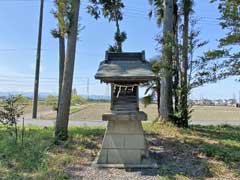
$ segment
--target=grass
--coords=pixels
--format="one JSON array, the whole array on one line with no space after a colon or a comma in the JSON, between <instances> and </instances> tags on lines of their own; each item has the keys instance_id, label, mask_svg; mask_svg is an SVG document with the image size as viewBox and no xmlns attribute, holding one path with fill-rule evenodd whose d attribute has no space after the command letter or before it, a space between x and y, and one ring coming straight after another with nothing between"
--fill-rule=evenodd
<instances>
[{"instance_id":1,"label":"grass","mask_svg":"<svg viewBox=\"0 0 240 180\"><path fill-rule=\"evenodd\" d=\"M149 133L154 135L149 139L150 145L153 141L155 146L160 147L167 152L156 154L161 158L162 165L160 165L159 174L165 176L173 178L173 179L180 175L186 178L200 178L205 179L214 177L216 178L235 179L240 179L240 127L232 127L227 125L221 126L193 126L189 129L181 129L168 125L161 124L152 126L153 125L145 124L145 130ZM160 129L159 126L163 126Z\"/></svg>"},{"instance_id":2,"label":"grass","mask_svg":"<svg viewBox=\"0 0 240 180\"><path fill-rule=\"evenodd\" d=\"M159 167L156 171L155 175L160 177L160 179L206 179L210 178L223 179L240 179L240 127L222 126L194 126L189 129L180 129L168 124L144 124L144 128L146 132L146 136L148 140L150 153L153 158L159 163ZM70 136L69 140L58 145L54 145L54 129L28 126L26 130L23 146L21 143L15 144L14 137L10 135L10 130L0 127L0 179L12 179L16 180L29 179L70 179L75 177L70 171L81 171L75 167L79 165L89 166L95 158L100 147L104 132L104 128L99 127L95 128L81 127L70 127L69 132Z\"/></svg>"},{"instance_id":3,"label":"grass","mask_svg":"<svg viewBox=\"0 0 240 180\"><path fill-rule=\"evenodd\" d=\"M20 142L16 144L12 135L11 137L9 130L5 128L0 128L0 179L18 180L33 179L43 179L41 180L50 179L69 179L70 177L69 173L67 173L66 167L74 161L81 161L82 163L92 161L98 151L100 147L100 143L104 132L104 128L78 128L70 127L70 136L69 140L57 146L54 143L53 128L27 127L25 134L24 142L23 146Z\"/></svg>"},{"instance_id":4,"label":"grass","mask_svg":"<svg viewBox=\"0 0 240 180\"><path fill-rule=\"evenodd\" d=\"M72 114L80 111L81 110L80 106L71 106L70 109L70 113Z\"/></svg>"}]
</instances>

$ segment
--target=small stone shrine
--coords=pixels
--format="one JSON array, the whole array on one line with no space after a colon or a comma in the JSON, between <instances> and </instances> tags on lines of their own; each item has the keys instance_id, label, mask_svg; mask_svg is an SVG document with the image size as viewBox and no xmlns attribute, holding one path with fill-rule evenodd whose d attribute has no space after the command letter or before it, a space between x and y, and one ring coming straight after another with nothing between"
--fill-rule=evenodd
<instances>
[{"instance_id":1,"label":"small stone shrine","mask_svg":"<svg viewBox=\"0 0 240 180\"><path fill-rule=\"evenodd\" d=\"M145 60L145 51L138 53L133 52L127 53L114 53L106 52L105 60L101 62L98 70L94 78L101 80L102 82L111 84L111 113L103 114L102 119L108 122L107 128L104 137L101 150L97 159L95 165L99 167L116 167L120 168L131 167L136 167L140 168L145 167L151 167L155 166L149 158L147 143L145 139L141 121L147 120L147 115L143 112L139 111L139 84L155 79L155 76L152 71L150 63Z\"/></svg>"}]
</instances>

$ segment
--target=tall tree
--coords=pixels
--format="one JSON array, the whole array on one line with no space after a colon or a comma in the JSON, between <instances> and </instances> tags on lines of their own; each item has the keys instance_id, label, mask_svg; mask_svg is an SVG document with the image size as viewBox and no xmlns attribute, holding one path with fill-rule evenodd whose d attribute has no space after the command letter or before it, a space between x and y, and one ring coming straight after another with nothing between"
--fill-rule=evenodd
<instances>
[{"instance_id":1,"label":"tall tree","mask_svg":"<svg viewBox=\"0 0 240 180\"><path fill-rule=\"evenodd\" d=\"M80 0L70 0L72 1L68 1L68 8L70 9L69 14L69 30L67 42L67 49L64 67L63 79L61 93L59 101L59 108L57 114L56 126L55 133L56 138L60 140L66 140L68 137L68 127L69 115L71 99L72 87L73 80L74 64L75 60L76 46L78 31L78 20L79 14Z\"/></svg>"},{"instance_id":2,"label":"tall tree","mask_svg":"<svg viewBox=\"0 0 240 180\"><path fill-rule=\"evenodd\" d=\"M44 0L41 0L40 9L39 23L38 38L37 49L36 64L35 75L34 88L33 105L32 114L32 118L37 118L37 114L38 98L39 85L40 67L41 49L42 33L43 15L44 4Z\"/></svg>"},{"instance_id":3,"label":"tall tree","mask_svg":"<svg viewBox=\"0 0 240 180\"><path fill-rule=\"evenodd\" d=\"M165 121L167 121L171 120L170 116L172 113L172 65L173 45L173 0L165 0L164 3L164 10L163 31L163 44L162 59L162 63L164 67L162 70L163 77L161 79L161 98L160 107L161 119Z\"/></svg>"},{"instance_id":4,"label":"tall tree","mask_svg":"<svg viewBox=\"0 0 240 180\"><path fill-rule=\"evenodd\" d=\"M109 22L115 22L116 30L114 38L115 42L115 44L110 46L109 49L109 51L114 52L122 52L122 43L127 39L127 35L126 32L121 32L120 27L120 21L122 21L123 17L122 10L124 7L124 2L123 4L122 0L91 0L89 1L93 4L86 7L88 8L88 12L96 18L94 19L98 19L99 18L101 13L106 18L108 18ZM101 12L100 10L101 8Z\"/></svg>"},{"instance_id":5,"label":"tall tree","mask_svg":"<svg viewBox=\"0 0 240 180\"><path fill-rule=\"evenodd\" d=\"M173 87L174 105L174 111L177 112L178 112L179 102L179 90L180 82L179 78L180 74L180 65L179 48L179 32L178 34L179 26L179 14L178 1L176 0L174 0L174 6L173 17L174 15L173 25L174 43L174 48L173 65Z\"/></svg>"},{"instance_id":6,"label":"tall tree","mask_svg":"<svg viewBox=\"0 0 240 180\"><path fill-rule=\"evenodd\" d=\"M152 68L153 73L155 74L157 78L155 80L147 82L148 83L143 84L144 87L146 87L145 95L148 95L144 97L143 100L144 105L146 106L150 104L156 99L157 103L158 120L160 117L160 99L161 81L161 70L160 57L157 57L150 60L150 61Z\"/></svg>"},{"instance_id":7,"label":"tall tree","mask_svg":"<svg viewBox=\"0 0 240 180\"><path fill-rule=\"evenodd\" d=\"M176 24L176 20L174 15L176 6L175 6L177 1L171 0L149 0L150 5L152 6L152 10L148 13L150 18L154 14L157 20L157 25L159 26L163 25L163 39L161 35L156 38L156 41L157 39L159 45L162 45L162 53L161 72L162 75L161 80L161 89L159 93L161 95L160 100L160 109L161 119L164 120L171 120L170 115L172 114L173 108L172 94L173 80L172 78L173 74L172 69L173 71L173 65L172 67L173 59L173 51L174 39L173 41L174 35L174 27Z\"/></svg>"},{"instance_id":8,"label":"tall tree","mask_svg":"<svg viewBox=\"0 0 240 180\"><path fill-rule=\"evenodd\" d=\"M63 76L64 71L65 55L65 38L67 35L69 23L67 20L68 16L69 12L68 14L67 1L65 0L55 0L56 9L58 9L53 13L56 18L57 18L58 24L58 28L53 30L52 29L52 33L53 37L58 38L59 44L59 85L58 96L58 100L60 99L62 86ZM59 103L58 104L59 106Z\"/></svg>"},{"instance_id":9,"label":"tall tree","mask_svg":"<svg viewBox=\"0 0 240 180\"><path fill-rule=\"evenodd\" d=\"M193 0L183 0L182 4L183 8L183 19L184 17L183 24L183 30L182 37L183 41L182 50L182 59L181 78L181 98L182 116L181 114L182 120L182 124L184 127L188 127L188 121L189 117L188 112L188 96L189 92L188 87L188 66L189 62L188 58L189 48L189 24L190 14L192 10L193 2Z\"/></svg>"}]
</instances>

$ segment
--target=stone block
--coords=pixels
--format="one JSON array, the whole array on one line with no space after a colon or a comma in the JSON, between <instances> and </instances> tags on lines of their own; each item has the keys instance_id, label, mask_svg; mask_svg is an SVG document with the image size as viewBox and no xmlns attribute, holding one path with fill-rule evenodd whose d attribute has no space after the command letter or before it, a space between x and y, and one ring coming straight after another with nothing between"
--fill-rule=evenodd
<instances>
[{"instance_id":1,"label":"stone block","mask_svg":"<svg viewBox=\"0 0 240 180\"><path fill-rule=\"evenodd\" d=\"M142 134L143 136L144 132L142 126L142 125L141 121L130 121L126 124L129 124L127 125L128 129L127 127L129 134Z\"/></svg>"},{"instance_id":2,"label":"stone block","mask_svg":"<svg viewBox=\"0 0 240 180\"><path fill-rule=\"evenodd\" d=\"M143 134L143 131L142 126L140 121L135 121L137 120L133 121L129 120L130 121L119 121L115 120L117 121L109 121L108 124L107 129L107 133L114 134Z\"/></svg>"},{"instance_id":3,"label":"stone block","mask_svg":"<svg viewBox=\"0 0 240 180\"><path fill-rule=\"evenodd\" d=\"M120 167L129 167L131 166L142 167L145 163L148 157L147 148L147 144L144 136L144 132L142 126L141 121L137 120L127 120L123 121L114 120L108 121L108 125L106 131L103 141L101 151L98 157L97 164L100 164L102 167L110 165L109 167L117 165Z\"/></svg>"},{"instance_id":4,"label":"stone block","mask_svg":"<svg viewBox=\"0 0 240 180\"><path fill-rule=\"evenodd\" d=\"M108 132L104 138L102 146L103 147L107 149L108 148L124 148L125 142L125 136L122 134L109 134Z\"/></svg>"},{"instance_id":5,"label":"stone block","mask_svg":"<svg viewBox=\"0 0 240 180\"><path fill-rule=\"evenodd\" d=\"M119 149L108 149L108 163L111 164L140 164L141 162L142 156L144 153L144 151L142 150L137 150Z\"/></svg>"},{"instance_id":6,"label":"stone block","mask_svg":"<svg viewBox=\"0 0 240 180\"><path fill-rule=\"evenodd\" d=\"M108 155L107 152L108 154L107 150L103 149L102 148L98 156L97 163L102 164L106 164L108 162L107 157L108 159Z\"/></svg>"},{"instance_id":7,"label":"stone block","mask_svg":"<svg viewBox=\"0 0 240 180\"><path fill-rule=\"evenodd\" d=\"M144 149L148 148L146 146L146 142L144 136L145 135L126 135L125 138L125 148L130 149Z\"/></svg>"},{"instance_id":8,"label":"stone block","mask_svg":"<svg viewBox=\"0 0 240 180\"><path fill-rule=\"evenodd\" d=\"M116 120L121 121L129 121L129 120L133 121L137 120L142 121L147 120L147 115L143 112L139 111L141 112L135 111L137 112L114 112L114 111L110 113L106 113L102 115L102 119L105 121L112 121Z\"/></svg>"}]
</instances>

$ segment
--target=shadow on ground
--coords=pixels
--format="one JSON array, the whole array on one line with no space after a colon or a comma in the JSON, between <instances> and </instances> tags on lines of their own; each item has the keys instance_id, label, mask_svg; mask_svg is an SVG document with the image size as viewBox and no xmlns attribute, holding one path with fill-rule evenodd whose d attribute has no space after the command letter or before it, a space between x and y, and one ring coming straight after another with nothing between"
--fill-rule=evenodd
<instances>
[{"instance_id":1,"label":"shadow on ground","mask_svg":"<svg viewBox=\"0 0 240 180\"><path fill-rule=\"evenodd\" d=\"M155 176L168 177L173 177L182 176L187 177L191 179L204 179L207 177L213 177L213 175L210 171L207 160L197 157L198 151L190 145L175 138L162 138L157 135L148 135L147 137L150 147L149 146L150 152L150 156L157 161L159 168L154 170L141 169L141 173L143 176L151 174Z\"/></svg>"},{"instance_id":2,"label":"shadow on ground","mask_svg":"<svg viewBox=\"0 0 240 180\"><path fill-rule=\"evenodd\" d=\"M96 157L99 152L104 133L104 128L97 128L79 127L69 128L70 136L69 140L58 145L54 145L54 129L50 128L28 127L25 132L24 147L20 144L15 144L7 129L0 130L0 178L7 179L80 179L84 177L84 179L98 179L99 176L105 179L156 179L157 176L175 180L177 176L192 179L223 178L230 179L240 179L240 127L220 126L210 126L206 127L200 126L194 126L189 129L178 129L174 127L169 127L162 125L162 129L157 131L152 129L160 129L159 126L155 127L151 127L147 130L146 135L149 145L150 156L157 161L159 168L155 169L97 169L90 166L92 162ZM175 133L168 135L169 132Z\"/></svg>"},{"instance_id":3,"label":"shadow on ground","mask_svg":"<svg viewBox=\"0 0 240 180\"><path fill-rule=\"evenodd\" d=\"M130 173L125 176L135 173L135 176L140 176L135 179L153 179L157 177L162 177L170 179L179 179L179 177L190 179L200 179L217 178L238 179L240 176L240 128L238 127L225 126L193 126L189 129L181 129L173 128L172 130L177 132L177 135L167 136L165 132L155 133L148 131L145 133L149 144L150 157L157 162L159 167L156 169L133 169L131 168L123 170L105 169L88 169L89 172L96 171L92 174L98 175L107 174L111 174L111 177L116 177L112 174ZM85 171L84 167L81 172Z\"/></svg>"}]
</instances>

